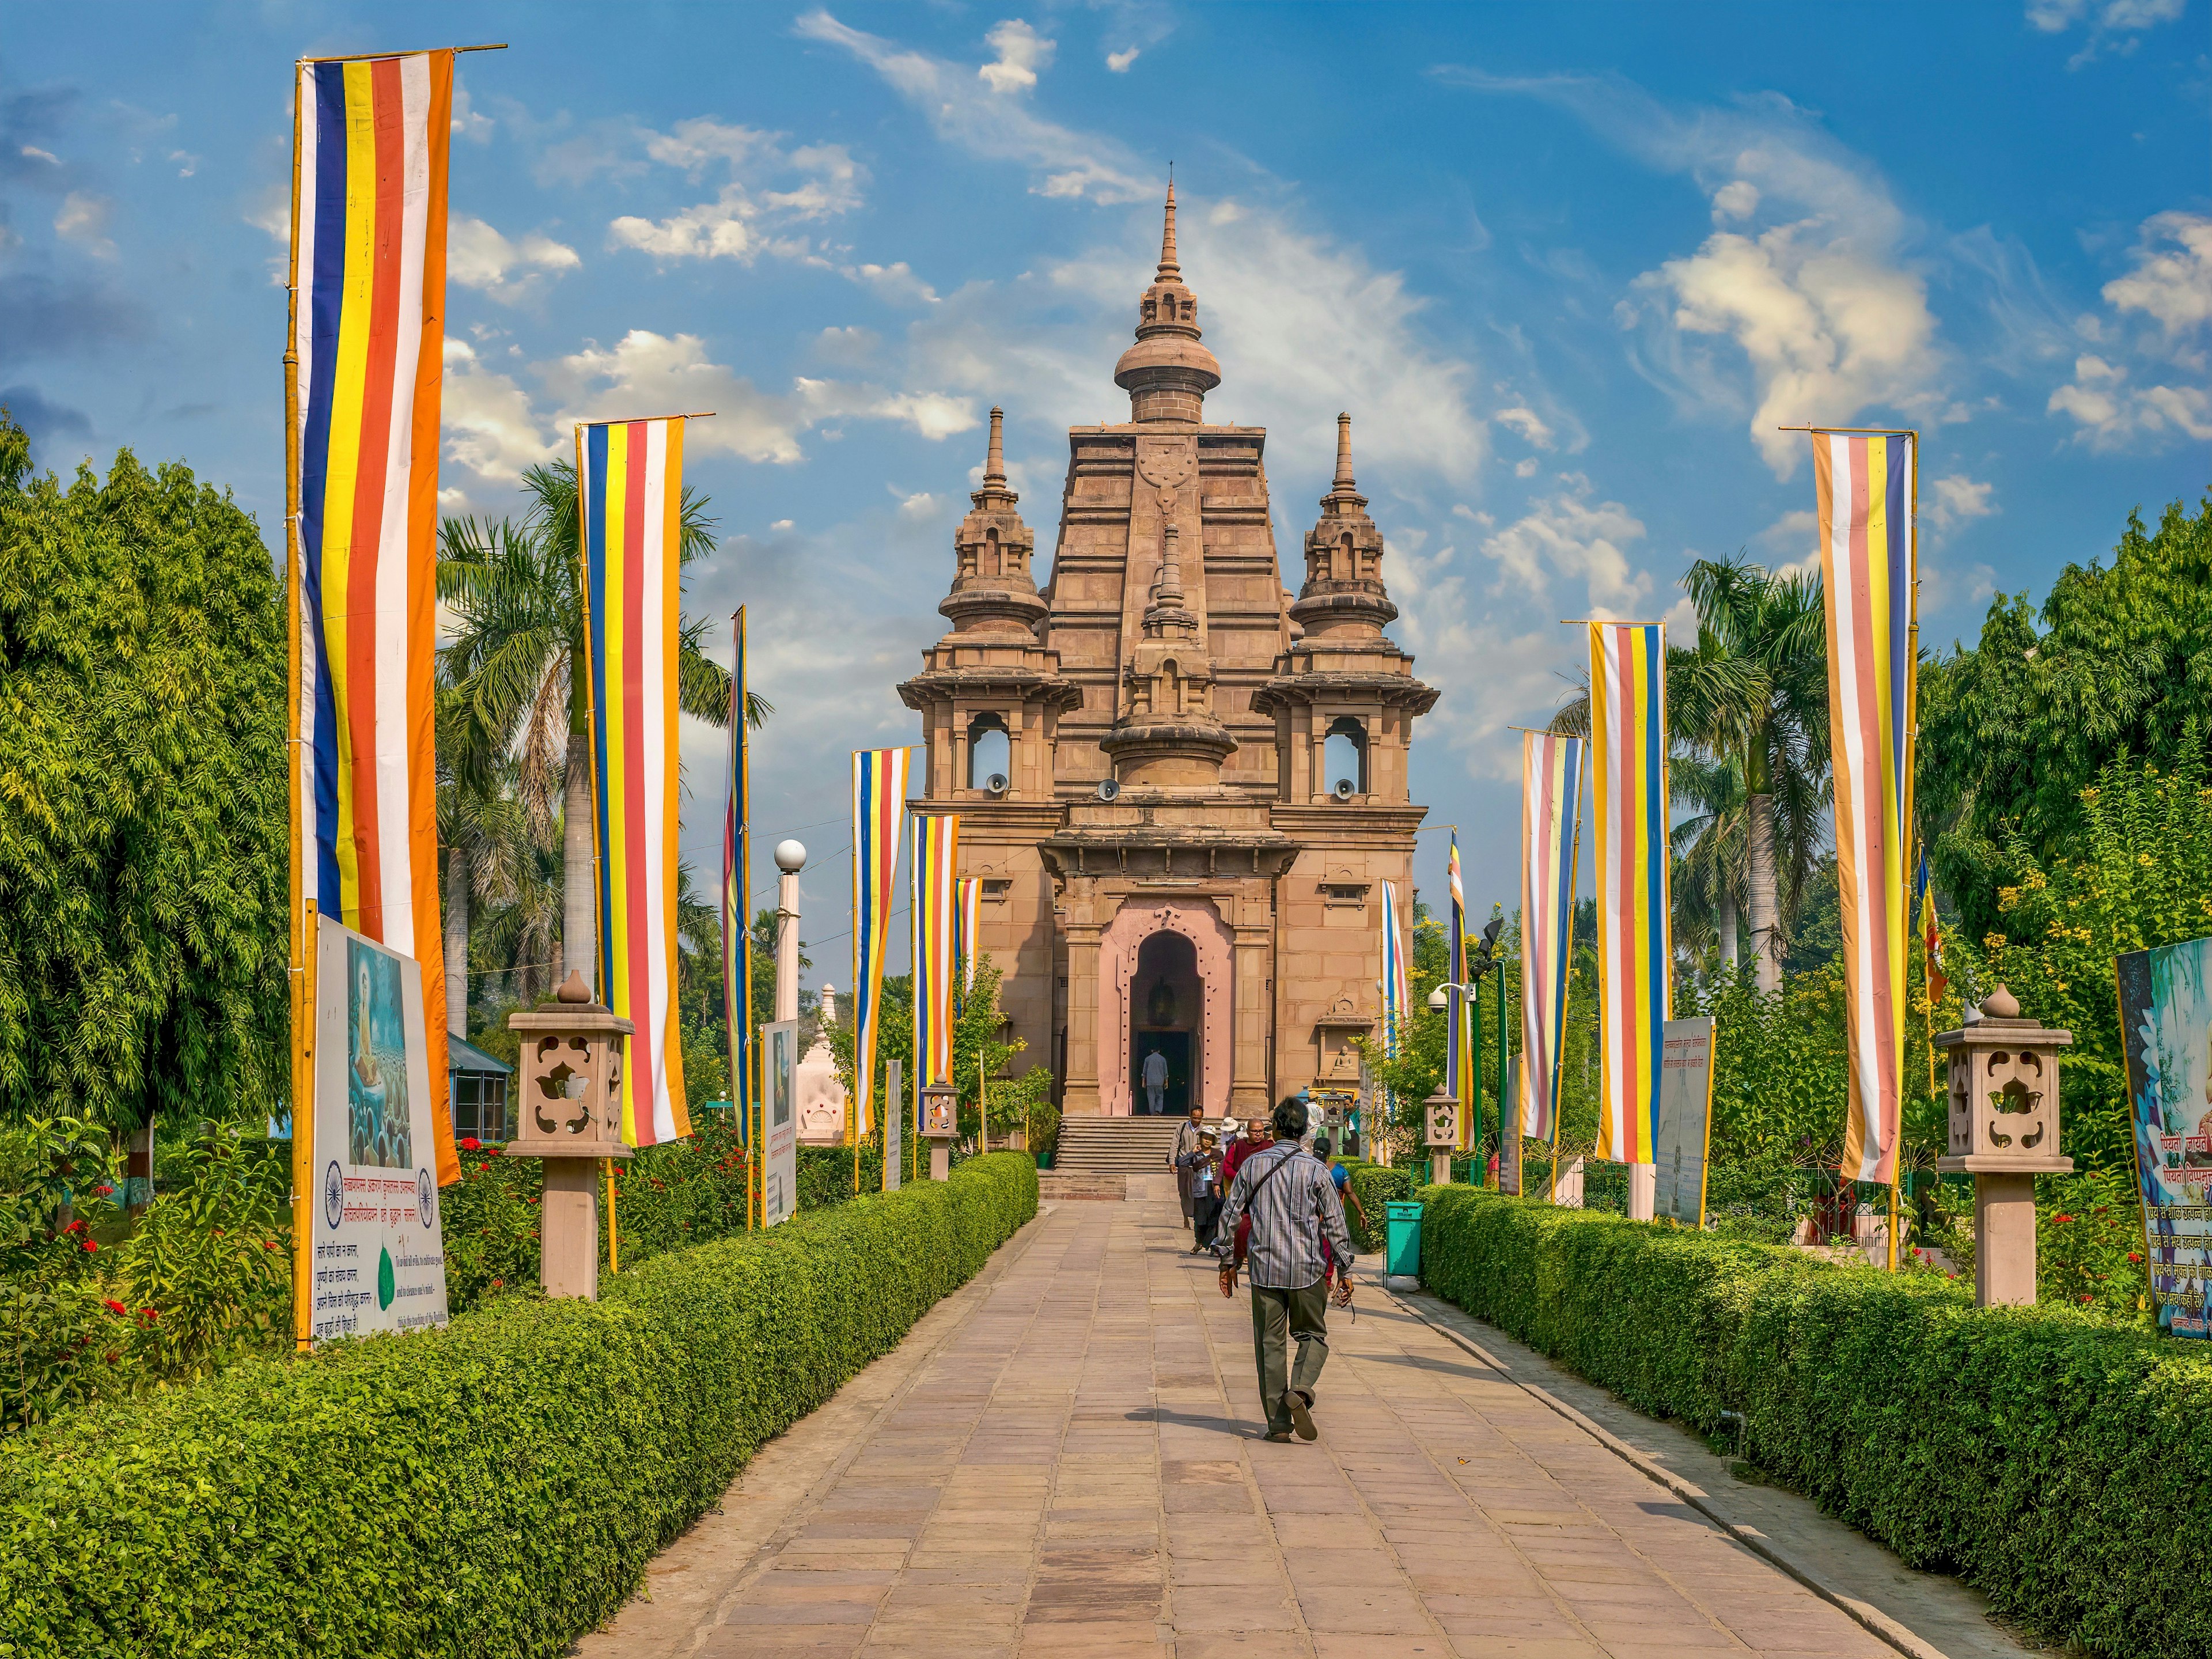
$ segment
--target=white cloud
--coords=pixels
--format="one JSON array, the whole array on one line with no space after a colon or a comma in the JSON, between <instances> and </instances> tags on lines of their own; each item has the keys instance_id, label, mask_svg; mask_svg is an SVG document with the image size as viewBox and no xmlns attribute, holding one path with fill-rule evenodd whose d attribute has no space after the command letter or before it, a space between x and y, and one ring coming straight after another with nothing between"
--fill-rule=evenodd
<instances>
[{"instance_id":1,"label":"white cloud","mask_svg":"<svg viewBox=\"0 0 2212 1659\"><path fill-rule=\"evenodd\" d=\"M1992 483L1973 481L1963 473L1954 473L1933 480L1921 503L1921 518L1934 530L1938 539L1960 526L1995 514L1999 510L1991 501L1994 487Z\"/></svg>"},{"instance_id":2,"label":"white cloud","mask_svg":"<svg viewBox=\"0 0 2212 1659\"><path fill-rule=\"evenodd\" d=\"M1716 225L1723 219L1741 220L1749 218L1757 210L1762 194L1758 188L1746 180L1735 179L1720 188L1712 197L1713 217Z\"/></svg>"},{"instance_id":3,"label":"white cloud","mask_svg":"<svg viewBox=\"0 0 2212 1659\"><path fill-rule=\"evenodd\" d=\"M2075 441L2102 452L2136 447L2140 440L2158 447L2179 434L2201 441L2212 441L2212 400L2200 386L2159 385L2129 386L2129 370L2085 353L2076 359L2075 382L2055 389L2046 404L2047 412L2069 416L2075 423Z\"/></svg>"},{"instance_id":4,"label":"white cloud","mask_svg":"<svg viewBox=\"0 0 2212 1659\"><path fill-rule=\"evenodd\" d=\"M1543 600L1560 580L1583 582L1592 612L1622 615L1646 604L1653 589L1651 576L1632 567L1627 549L1645 536L1645 526L1620 501L1592 502L1590 481L1580 474L1565 474L1559 494L1536 501L1525 516L1485 538L1480 551L1500 567L1499 592L1516 588L1532 599Z\"/></svg>"},{"instance_id":5,"label":"white cloud","mask_svg":"<svg viewBox=\"0 0 2212 1659\"><path fill-rule=\"evenodd\" d=\"M457 67L453 76L451 106L450 130L453 135L478 144L489 143L495 124L490 118L476 111L464 76Z\"/></svg>"},{"instance_id":6,"label":"white cloud","mask_svg":"<svg viewBox=\"0 0 2212 1659\"><path fill-rule=\"evenodd\" d=\"M71 191L66 196L52 223L55 233L64 240L76 243L97 258L112 260L118 254L115 244L106 234L113 215L112 199L82 191Z\"/></svg>"},{"instance_id":7,"label":"white cloud","mask_svg":"<svg viewBox=\"0 0 2212 1659\"><path fill-rule=\"evenodd\" d=\"M2132 252L2133 270L2104 286L2102 295L2119 313L2142 312L2159 322L2168 341L2212 324L2212 216L2170 210L2153 216L2142 225L2138 246Z\"/></svg>"},{"instance_id":8,"label":"white cloud","mask_svg":"<svg viewBox=\"0 0 2212 1659\"><path fill-rule=\"evenodd\" d=\"M25 158L42 161L51 166L59 167L60 163L58 156L52 151L33 145L26 144L20 146L20 154Z\"/></svg>"},{"instance_id":9,"label":"white cloud","mask_svg":"<svg viewBox=\"0 0 2212 1659\"><path fill-rule=\"evenodd\" d=\"M1118 74L1127 72L1140 55L1140 48L1131 47L1122 51L1111 52L1106 56L1105 62L1110 71Z\"/></svg>"},{"instance_id":10,"label":"white cloud","mask_svg":"<svg viewBox=\"0 0 2212 1659\"><path fill-rule=\"evenodd\" d=\"M1540 465L1536 458L1532 456L1525 458L1515 465L1514 471L1516 477L1525 478L1533 477L1539 470Z\"/></svg>"},{"instance_id":11,"label":"white cloud","mask_svg":"<svg viewBox=\"0 0 2212 1659\"><path fill-rule=\"evenodd\" d=\"M908 517L926 518L933 514L937 507L936 498L927 491L905 495L901 501L899 511Z\"/></svg>"},{"instance_id":12,"label":"white cloud","mask_svg":"<svg viewBox=\"0 0 2212 1659\"><path fill-rule=\"evenodd\" d=\"M1030 186L1034 193L1110 203L1147 199L1155 191L1135 157L1120 143L1081 135L1036 116L1024 100L1002 95L981 73L848 27L823 9L803 14L795 25L800 36L839 47L870 67L927 119L939 137L985 158L1018 162L1038 175Z\"/></svg>"},{"instance_id":13,"label":"white cloud","mask_svg":"<svg viewBox=\"0 0 2212 1659\"><path fill-rule=\"evenodd\" d=\"M1036 84L1038 70L1048 65L1057 43L1042 37L1023 19L1000 21L984 37L998 55L997 60L980 66L977 76L999 94L1030 89Z\"/></svg>"},{"instance_id":14,"label":"white cloud","mask_svg":"<svg viewBox=\"0 0 2212 1659\"><path fill-rule=\"evenodd\" d=\"M448 276L461 285L477 289L502 304L516 304L535 297L547 272L555 275L580 267L580 259L574 249L534 231L514 241L479 218L463 216L453 219L448 230Z\"/></svg>"},{"instance_id":15,"label":"white cloud","mask_svg":"<svg viewBox=\"0 0 2212 1659\"><path fill-rule=\"evenodd\" d=\"M448 334L444 340L444 372L441 404L445 453L448 459L489 482L512 484L528 466L557 459L558 446L535 417L530 397L509 375L486 371L470 344Z\"/></svg>"},{"instance_id":16,"label":"white cloud","mask_svg":"<svg viewBox=\"0 0 2212 1659\"><path fill-rule=\"evenodd\" d=\"M869 264L844 267L842 274L871 290L889 303L906 305L935 305L940 298L932 286L916 276L907 261L900 261L889 265Z\"/></svg>"},{"instance_id":17,"label":"white cloud","mask_svg":"<svg viewBox=\"0 0 2212 1659\"><path fill-rule=\"evenodd\" d=\"M1713 228L1695 252L1664 262L1633 284L1646 303L1616 313L1626 327L1644 322L1668 389L1692 406L1749 410L1748 435L1778 477L1792 475L1805 446L1778 425L1807 421L1849 422L1866 410L1887 408L1930 416L1951 400L1941 395L1946 362L1922 278L1904 257L1910 227L1872 163L1844 149L1805 112L1775 94L1748 100L1735 109L1671 110L1618 77L1501 77L1464 68L1443 68L1437 78L1485 92L1534 95L1564 106L1656 170L1689 175L1711 198L1714 222L1765 220L1768 228ZM1706 341L1729 340L1751 375L1747 389L1732 354L1714 355Z\"/></svg>"},{"instance_id":18,"label":"white cloud","mask_svg":"<svg viewBox=\"0 0 2212 1659\"><path fill-rule=\"evenodd\" d=\"M2186 0L2104 0L2094 4L2088 0L2027 0L2024 16L2032 27L2046 33L2060 34L2087 17L2091 26L2086 44L2067 62L2069 70L2079 68L2094 60L2102 50L2124 56L2136 50L2142 31L2181 18L2186 9Z\"/></svg>"},{"instance_id":19,"label":"white cloud","mask_svg":"<svg viewBox=\"0 0 2212 1659\"><path fill-rule=\"evenodd\" d=\"M1498 410L1492 418L1519 434L1534 447L1548 451L1554 447L1554 435L1550 427L1531 410L1521 405Z\"/></svg>"},{"instance_id":20,"label":"white cloud","mask_svg":"<svg viewBox=\"0 0 2212 1659\"><path fill-rule=\"evenodd\" d=\"M170 151L167 159L179 164L178 177L182 178L191 178L196 173L201 157L180 149Z\"/></svg>"},{"instance_id":21,"label":"white cloud","mask_svg":"<svg viewBox=\"0 0 2212 1659\"><path fill-rule=\"evenodd\" d=\"M872 331L857 325L825 327L817 337L814 348L817 355L826 361L843 365L856 365L872 360L880 344L880 337Z\"/></svg>"},{"instance_id":22,"label":"white cloud","mask_svg":"<svg viewBox=\"0 0 2212 1659\"><path fill-rule=\"evenodd\" d=\"M609 225L609 245L645 252L659 259L729 258L750 265L765 252L789 258L805 257L812 249L808 237L793 234L794 228L847 214L862 203L862 172L843 145L816 144L784 151L774 134L702 117L679 121L666 133L641 129L644 151L651 160L695 178L711 167L726 167L730 176L714 198L658 219L635 215L618 216Z\"/></svg>"},{"instance_id":23,"label":"white cloud","mask_svg":"<svg viewBox=\"0 0 2212 1659\"><path fill-rule=\"evenodd\" d=\"M902 393L881 396L863 392L856 402L839 404L836 414L855 414L896 421L906 425L923 437L935 441L975 428L979 423L971 402L939 393Z\"/></svg>"}]
</instances>

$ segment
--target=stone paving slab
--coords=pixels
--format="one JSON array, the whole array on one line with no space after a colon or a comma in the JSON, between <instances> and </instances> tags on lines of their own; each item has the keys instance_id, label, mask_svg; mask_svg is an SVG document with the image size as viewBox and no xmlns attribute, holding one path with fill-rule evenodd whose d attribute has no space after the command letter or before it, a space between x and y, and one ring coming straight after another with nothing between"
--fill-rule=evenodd
<instances>
[{"instance_id":1,"label":"stone paving slab","mask_svg":"<svg viewBox=\"0 0 2212 1659\"><path fill-rule=\"evenodd\" d=\"M1442 1304L1407 1305L1364 1283L1357 1317L1332 1312L1316 1443L1266 1443L1254 1381L1249 1304L1219 1297L1209 1259L1190 1255L1168 1181L1132 1177L1129 1201L1053 1206L887 1356L760 1454L713 1513L650 1565L645 1591L574 1650L589 1659L1115 1659L1140 1655L1168 1659L1639 1659L1662 1655L1786 1655L1790 1659L1894 1659L1896 1650L1517 1382L1530 1357L1469 1352L1498 1340L1480 1327L1443 1330ZM1838 1523L1766 1506L1758 1518L1814 1549L1870 1545ZM1944 1606L1947 1637L1986 1633L1954 1657L2016 1650L1989 1626L1972 1633L1955 1601ZM1664 1446L1669 1468L1711 1479L1681 1446ZM1603 1429L1627 1438L1617 1406Z\"/></svg>"}]
</instances>

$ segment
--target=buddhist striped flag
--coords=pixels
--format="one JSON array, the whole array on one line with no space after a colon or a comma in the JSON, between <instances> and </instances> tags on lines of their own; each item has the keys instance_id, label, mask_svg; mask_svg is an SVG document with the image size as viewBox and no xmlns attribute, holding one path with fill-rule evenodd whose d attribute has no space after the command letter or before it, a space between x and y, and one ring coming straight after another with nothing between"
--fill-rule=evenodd
<instances>
[{"instance_id":1,"label":"buddhist striped flag","mask_svg":"<svg viewBox=\"0 0 2212 1659\"><path fill-rule=\"evenodd\" d=\"M634 1147L657 1144L689 1135L676 1001L679 747L678 687L679 657L682 469L684 419L675 417L579 426L580 521L582 530L595 806L599 994L606 1006L635 1023L623 1076L622 1135Z\"/></svg>"},{"instance_id":2,"label":"buddhist striped flag","mask_svg":"<svg viewBox=\"0 0 2212 1659\"><path fill-rule=\"evenodd\" d=\"M914 1122L920 1130L921 1089L939 1081L957 1083L952 1076L957 975L958 820L957 815L916 815L914 818L914 848L909 865L914 1006Z\"/></svg>"},{"instance_id":3,"label":"buddhist striped flag","mask_svg":"<svg viewBox=\"0 0 2212 1659\"><path fill-rule=\"evenodd\" d=\"M1455 830L1450 838L1448 868L1450 912L1447 977L1464 989L1450 997L1447 1018L1446 1077L1461 1108L1458 1121L1458 1150L1469 1149L1479 1058L1473 1027L1475 1009L1474 991L1468 982L1464 891Z\"/></svg>"},{"instance_id":4,"label":"buddhist striped flag","mask_svg":"<svg viewBox=\"0 0 2212 1659\"><path fill-rule=\"evenodd\" d=\"M880 1009L890 915L894 905L901 829L906 812L908 750L899 748L853 752L853 866L852 878L855 1085L853 1094L852 1134L864 1139L872 1133Z\"/></svg>"},{"instance_id":5,"label":"buddhist striped flag","mask_svg":"<svg viewBox=\"0 0 2212 1659\"><path fill-rule=\"evenodd\" d=\"M1387 1057L1395 1057L1399 1052L1409 1008L1405 937L1394 885L1387 881L1382 884L1381 992L1383 1030L1383 1052Z\"/></svg>"},{"instance_id":6,"label":"buddhist striped flag","mask_svg":"<svg viewBox=\"0 0 2212 1659\"><path fill-rule=\"evenodd\" d=\"M438 879L434 733L437 481L453 53L441 52L299 65L294 283L301 633L298 702L301 845L295 851L306 902L421 965L439 1181L459 1178L445 1085L447 1041Z\"/></svg>"},{"instance_id":7,"label":"buddhist striped flag","mask_svg":"<svg viewBox=\"0 0 2212 1659\"><path fill-rule=\"evenodd\" d=\"M749 736L745 719L747 675L745 615L741 606L733 618L733 661L729 710L730 751L729 787L726 805L722 887L723 977L730 1077L729 1085L739 1145L750 1146L753 1099L753 1043L750 1017L751 1006L751 940L749 920Z\"/></svg>"},{"instance_id":8,"label":"buddhist striped flag","mask_svg":"<svg viewBox=\"0 0 2212 1659\"><path fill-rule=\"evenodd\" d=\"M1849 1102L1843 1169L1851 1178L1887 1184L1896 1180L1905 1022L1917 664L1912 634L1917 553L1913 524L1916 440L1911 434L1814 431L1813 439L1826 617L1843 958L1846 972Z\"/></svg>"},{"instance_id":9,"label":"buddhist striped flag","mask_svg":"<svg viewBox=\"0 0 2212 1659\"><path fill-rule=\"evenodd\" d=\"M1528 732L1523 734L1522 928L1523 965L1522 981L1521 1133L1551 1141L1558 1132L1557 1102L1571 957L1583 743L1578 738Z\"/></svg>"},{"instance_id":10,"label":"buddhist striped flag","mask_svg":"<svg viewBox=\"0 0 2212 1659\"><path fill-rule=\"evenodd\" d=\"M960 969L960 991L963 998L972 993L978 956L979 908L981 881L975 878L961 878L957 884L957 949Z\"/></svg>"},{"instance_id":11,"label":"buddhist striped flag","mask_svg":"<svg viewBox=\"0 0 2212 1659\"><path fill-rule=\"evenodd\" d=\"M1603 1081L1597 1158L1632 1164L1654 1161L1663 1052L1663 1023L1671 1014L1671 945L1663 625L1595 623L1588 624L1591 661L1591 710Z\"/></svg>"}]
</instances>

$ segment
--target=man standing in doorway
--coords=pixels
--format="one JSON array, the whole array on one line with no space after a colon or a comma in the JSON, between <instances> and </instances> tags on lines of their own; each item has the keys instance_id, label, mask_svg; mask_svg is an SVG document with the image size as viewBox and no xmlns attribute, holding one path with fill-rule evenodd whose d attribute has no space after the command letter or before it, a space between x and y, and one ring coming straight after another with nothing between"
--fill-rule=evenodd
<instances>
[{"instance_id":1,"label":"man standing in doorway","mask_svg":"<svg viewBox=\"0 0 2212 1659\"><path fill-rule=\"evenodd\" d=\"M1156 1047L1147 1054L1141 1068L1141 1079L1146 1096L1148 1111L1155 1116L1164 1111L1164 1096L1169 1076L1169 1066L1164 1053Z\"/></svg>"},{"instance_id":2,"label":"man standing in doorway","mask_svg":"<svg viewBox=\"0 0 2212 1659\"><path fill-rule=\"evenodd\" d=\"M1323 1274L1323 1239L1339 1270L1334 1298L1340 1307L1350 1305L1354 1253L1336 1191L1327 1169L1299 1145L1309 1124L1305 1104L1293 1096L1284 1100L1273 1115L1273 1144L1249 1156L1239 1167L1214 1235L1222 1295L1231 1298L1237 1288L1238 1223L1249 1215L1249 1266L1259 1390L1269 1441L1313 1440L1318 1435L1311 1413L1316 1384L1327 1357L1325 1316L1329 1295Z\"/></svg>"},{"instance_id":3,"label":"man standing in doorway","mask_svg":"<svg viewBox=\"0 0 2212 1659\"><path fill-rule=\"evenodd\" d=\"M1175 1144L1166 1160L1176 1170L1179 1201L1185 1223L1189 1224L1194 1218L1193 1166L1184 1161L1187 1156L1198 1151L1202 1131L1203 1107L1194 1103L1190 1109L1187 1120L1179 1127Z\"/></svg>"}]
</instances>

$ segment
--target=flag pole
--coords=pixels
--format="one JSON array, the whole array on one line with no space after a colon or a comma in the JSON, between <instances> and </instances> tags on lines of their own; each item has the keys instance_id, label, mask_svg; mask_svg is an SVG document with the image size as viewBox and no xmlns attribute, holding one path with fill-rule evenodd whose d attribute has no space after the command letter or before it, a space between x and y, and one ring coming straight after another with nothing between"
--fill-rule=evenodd
<instances>
[{"instance_id":1,"label":"flag pole","mask_svg":"<svg viewBox=\"0 0 2212 1659\"><path fill-rule=\"evenodd\" d=\"M293 81L294 118L286 338L282 359L283 372L288 681L286 717L289 875L288 926L293 1224L293 1317L296 1350L305 1352L312 1346L312 1188L313 1182L312 1039L313 1009L310 957L314 943L310 903L305 897L302 699L304 584L301 561L297 334L300 226L302 64L295 62Z\"/></svg>"},{"instance_id":2,"label":"flag pole","mask_svg":"<svg viewBox=\"0 0 2212 1659\"><path fill-rule=\"evenodd\" d=\"M1912 435L1909 513L1910 602L1906 687L1907 738L1904 775L1898 783L1904 799L1901 823L1908 834L1915 829L1915 784L1918 731L1917 701L1917 488L1921 441L1917 430ZM1898 1266L1899 1218L1903 1147L1903 1097L1900 1054L1900 1074L1898 1085L1899 1121L1895 1131L1897 1143L1893 1150L1888 1235L1888 1269L1894 1273ZM1931 1091L1933 1079L1932 999L1929 1014ZM1923 898L1923 905L1933 902L1932 883Z\"/></svg>"},{"instance_id":3,"label":"flag pole","mask_svg":"<svg viewBox=\"0 0 2212 1659\"><path fill-rule=\"evenodd\" d=\"M1586 743L1583 757L1578 758L1576 798L1577 804L1569 867L1566 942L1562 969L1565 981L1562 991L1559 1032L1553 1057L1555 1076L1548 1080L1553 1124L1550 1151L1552 1177L1551 1202L1557 1206L1558 1146L1563 1112L1559 1085L1564 1070L1564 1048L1571 1000L1572 967L1576 907L1575 892L1578 883L1580 830L1583 819L1582 803L1585 792L1583 774L1589 747Z\"/></svg>"}]
</instances>

